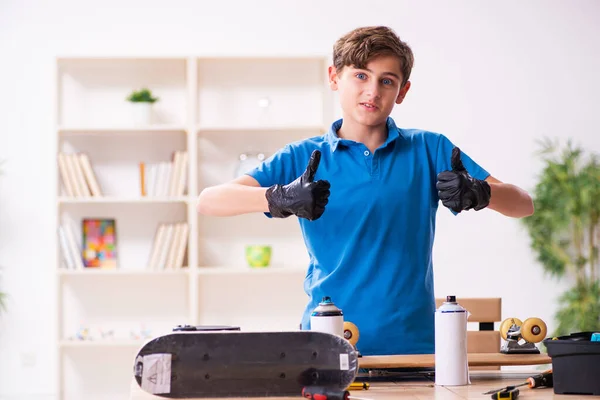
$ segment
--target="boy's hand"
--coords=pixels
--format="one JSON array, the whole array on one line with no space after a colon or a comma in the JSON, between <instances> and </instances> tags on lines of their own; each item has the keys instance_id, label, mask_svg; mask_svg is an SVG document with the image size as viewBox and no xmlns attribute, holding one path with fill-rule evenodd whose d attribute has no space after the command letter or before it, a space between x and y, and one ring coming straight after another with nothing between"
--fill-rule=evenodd
<instances>
[{"instance_id":1,"label":"boy's hand","mask_svg":"<svg viewBox=\"0 0 600 400\"><path fill-rule=\"evenodd\" d=\"M444 206L449 208L458 213L464 210L474 209L478 211L488 206L491 195L491 189L489 185L486 181L476 179L469 175L464 167L460 157L460 150L457 146L453 148L451 161L452 171L444 171L438 174L436 187L438 190L438 195Z\"/></svg>"},{"instance_id":2,"label":"boy's hand","mask_svg":"<svg viewBox=\"0 0 600 400\"><path fill-rule=\"evenodd\" d=\"M321 155L320 151L314 150L311 156L306 170L302 175L292 182L286 185L274 185L268 188L266 194L271 215L278 218L285 218L293 215L310 220L317 220L323 213L330 194L330 182L323 180L313 181L320 161Z\"/></svg>"}]
</instances>

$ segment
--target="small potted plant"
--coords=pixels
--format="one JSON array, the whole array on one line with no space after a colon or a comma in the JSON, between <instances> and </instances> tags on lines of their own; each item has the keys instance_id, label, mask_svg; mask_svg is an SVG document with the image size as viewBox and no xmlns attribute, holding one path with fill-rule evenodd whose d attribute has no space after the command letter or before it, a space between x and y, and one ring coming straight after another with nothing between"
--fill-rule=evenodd
<instances>
[{"instance_id":1,"label":"small potted plant","mask_svg":"<svg viewBox=\"0 0 600 400\"><path fill-rule=\"evenodd\" d=\"M160 99L153 96L151 91L147 88L143 88L139 90L135 90L127 97L127 101L131 102L134 121L136 125L149 125L152 121L152 105Z\"/></svg>"}]
</instances>

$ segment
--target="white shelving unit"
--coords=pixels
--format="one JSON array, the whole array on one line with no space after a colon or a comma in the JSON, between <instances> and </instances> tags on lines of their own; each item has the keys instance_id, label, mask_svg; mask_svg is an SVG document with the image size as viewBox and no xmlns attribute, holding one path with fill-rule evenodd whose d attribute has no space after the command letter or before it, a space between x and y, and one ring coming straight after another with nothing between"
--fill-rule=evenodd
<instances>
[{"instance_id":1,"label":"white shelving unit","mask_svg":"<svg viewBox=\"0 0 600 400\"><path fill-rule=\"evenodd\" d=\"M116 222L118 266L112 270L66 268L58 232L55 240L59 255L56 263L58 314L58 399L128 399L134 355L145 339L167 332L179 324L236 325L245 330L296 329L306 300L302 284L308 259L296 219L268 220L261 214L222 218L199 216L196 210L196 199L202 188L232 179L241 153L259 151L268 156L288 142L324 133L333 117L333 98L327 84L327 68L329 61L326 57L193 57L175 58L58 58L56 62L56 133L58 153L86 153L102 192L100 197L73 197L67 195L58 166L57 229L65 219L74 222L74 236L81 241L81 219L86 218L113 218ZM142 196L139 164L170 161L176 151L188 151L186 188L183 196ZM189 230L183 268L151 270L148 266L155 234L160 223L187 222ZM143 126L135 126L126 97L131 91L147 86L159 100L154 106L154 122ZM254 270L246 265L243 248L250 244L267 244L274 248L270 267ZM88 327L88 340L77 339L78 329Z\"/></svg>"}]
</instances>

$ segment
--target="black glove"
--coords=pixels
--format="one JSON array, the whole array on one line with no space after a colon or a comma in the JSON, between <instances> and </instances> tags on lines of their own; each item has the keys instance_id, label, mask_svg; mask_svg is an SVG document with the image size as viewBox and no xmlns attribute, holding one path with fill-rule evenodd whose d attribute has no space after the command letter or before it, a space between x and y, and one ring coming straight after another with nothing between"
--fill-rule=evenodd
<instances>
[{"instance_id":1,"label":"black glove","mask_svg":"<svg viewBox=\"0 0 600 400\"><path fill-rule=\"evenodd\" d=\"M474 209L478 211L488 206L491 195L491 189L489 185L486 181L473 178L466 170L460 158L460 148L454 147L451 158L452 171L444 171L438 174L436 187L438 191L438 195L444 206L449 208L458 213L464 210Z\"/></svg>"},{"instance_id":2,"label":"black glove","mask_svg":"<svg viewBox=\"0 0 600 400\"><path fill-rule=\"evenodd\" d=\"M323 180L313 182L321 157L320 151L314 150L311 156L306 170L302 175L292 182L286 185L273 185L267 189L266 194L271 215L278 218L286 218L293 215L310 220L317 220L323 213L330 194L330 182Z\"/></svg>"}]
</instances>

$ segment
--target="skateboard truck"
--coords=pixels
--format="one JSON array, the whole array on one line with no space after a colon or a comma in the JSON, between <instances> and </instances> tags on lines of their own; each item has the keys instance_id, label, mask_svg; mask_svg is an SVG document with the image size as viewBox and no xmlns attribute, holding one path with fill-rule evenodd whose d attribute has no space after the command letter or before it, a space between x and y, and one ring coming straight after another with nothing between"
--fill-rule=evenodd
<instances>
[{"instance_id":1,"label":"skateboard truck","mask_svg":"<svg viewBox=\"0 0 600 400\"><path fill-rule=\"evenodd\" d=\"M515 340L510 339L504 343L501 348L500 352L506 354L540 354L539 349L532 343L526 342L522 344Z\"/></svg>"},{"instance_id":2,"label":"skateboard truck","mask_svg":"<svg viewBox=\"0 0 600 400\"><path fill-rule=\"evenodd\" d=\"M500 331L501 337L505 340L501 347L500 352L506 354L540 354L539 350L534 344L540 342L545 338L547 330L546 324L540 318L528 318L523 322L517 318L508 318L503 321L500 326Z\"/></svg>"}]
</instances>

